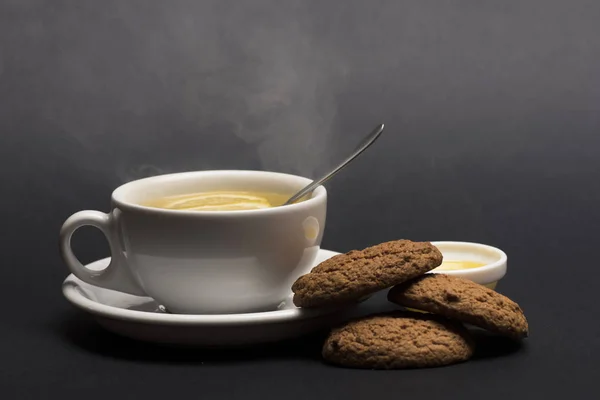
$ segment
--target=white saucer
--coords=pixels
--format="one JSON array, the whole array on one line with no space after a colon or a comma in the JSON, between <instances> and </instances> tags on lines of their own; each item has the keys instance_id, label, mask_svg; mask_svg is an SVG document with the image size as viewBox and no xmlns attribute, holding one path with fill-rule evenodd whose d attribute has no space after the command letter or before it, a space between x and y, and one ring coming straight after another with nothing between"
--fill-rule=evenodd
<instances>
[{"instance_id":1,"label":"white saucer","mask_svg":"<svg viewBox=\"0 0 600 400\"><path fill-rule=\"evenodd\" d=\"M218 315L182 315L166 313L152 298L135 296L90 285L70 274L62 284L63 294L73 305L94 316L103 327L118 334L139 340L169 344L209 346L226 346L245 345L277 341L304 335L330 326L343 316L348 308L313 309L301 309L294 306L290 297L275 311L253 313ZM339 253L321 249L313 265L315 265ZM90 263L87 267L91 269L100 269L108 265L110 257Z\"/></svg>"}]
</instances>

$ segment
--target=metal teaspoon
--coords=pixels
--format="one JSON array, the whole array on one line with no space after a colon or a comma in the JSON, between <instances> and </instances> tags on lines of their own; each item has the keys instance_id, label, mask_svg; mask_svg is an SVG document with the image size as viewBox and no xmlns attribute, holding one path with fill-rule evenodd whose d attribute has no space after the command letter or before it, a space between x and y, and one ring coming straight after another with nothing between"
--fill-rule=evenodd
<instances>
[{"instance_id":1,"label":"metal teaspoon","mask_svg":"<svg viewBox=\"0 0 600 400\"><path fill-rule=\"evenodd\" d=\"M380 124L363 140L350 156L332 170L327 173L320 178L313 181L287 200L283 205L288 205L293 203L330 179L343 168L376 141L383 131L384 127L384 124Z\"/></svg>"}]
</instances>

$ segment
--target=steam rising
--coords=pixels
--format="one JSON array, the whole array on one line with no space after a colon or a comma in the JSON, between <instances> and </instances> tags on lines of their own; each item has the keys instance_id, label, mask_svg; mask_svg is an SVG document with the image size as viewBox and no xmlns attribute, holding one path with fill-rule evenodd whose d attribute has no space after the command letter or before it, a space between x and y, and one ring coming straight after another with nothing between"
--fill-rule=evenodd
<instances>
[{"instance_id":1,"label":"steam rising","mask_svg":"<svg viewBox=\"0 0 600 400\"><path fill-rule=\"evenodd\" d=\"M233 13L223 13L215 9L216 18L211 20L213 25L203 27L203 33L212 38L209 42L210 51L214 57L207 64L198 59L199 79L190 86L185 104L186 112L196 117L199 125L206 121L225 121L236 136L248 143L256 146L263 168L311 175L326 151L335 119L335 109L334 89L343 74L342 66L330 49L323 47L322 41L312 40L306 25L308 20L303 20L302 10L298 8L295 21L278 17L268 10L273 2L245 2ZM267 17L259 22L247 23L247 14L262 12Z\"/></svg>"}]
</instances>

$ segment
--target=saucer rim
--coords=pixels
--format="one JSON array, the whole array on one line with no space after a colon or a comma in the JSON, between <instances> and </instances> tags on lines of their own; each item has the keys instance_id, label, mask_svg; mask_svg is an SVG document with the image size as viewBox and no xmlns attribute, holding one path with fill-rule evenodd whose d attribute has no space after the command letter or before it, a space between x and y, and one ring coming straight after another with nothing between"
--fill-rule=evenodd
<instances>
[{"instance_id":1,"label":"saucer rim","mask_svg":"<svg viewBox=\"0 0 600 400\"><path fill-rule=\"evenodd\" d=\"M345 308L345 306L310 309L296 307L283 310L276 310L260 312L229 314L167 314L126 309L99 303L83 295L79 290L79 279L70 273L62 283L62 293L69 302L78 308L101 317L147 324L174 325L187 325L191 326L208 325L213 326L217 325L226 326L270 323L274 323L313 318L337 312ZM327 259L341 253L325 249L319 249L319 253L328 253ZM111 257L107 257L89 262L91 264L106 260Z\"/></svg>"}]
</instances>

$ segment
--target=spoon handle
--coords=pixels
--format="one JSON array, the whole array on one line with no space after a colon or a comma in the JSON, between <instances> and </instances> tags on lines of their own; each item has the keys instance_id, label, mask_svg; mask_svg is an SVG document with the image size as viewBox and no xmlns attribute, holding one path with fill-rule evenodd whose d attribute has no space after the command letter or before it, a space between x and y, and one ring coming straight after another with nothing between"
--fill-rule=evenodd
<instances>
[{"instance_id":1,"label":"spoon handle","mask_svg":"<svg viewBox=\"0 0 600 400\"><path fill-rule=\"evenodd\" d=\"M350 156L332 170L320 178L315 180L291 197L284 205L288 205L293 203L301 198L305 195L324 183L330 179L371 145L376 141L383 131L384 127L384 124L380 124L360 143Z\"/></svg>"}]
</instances>

